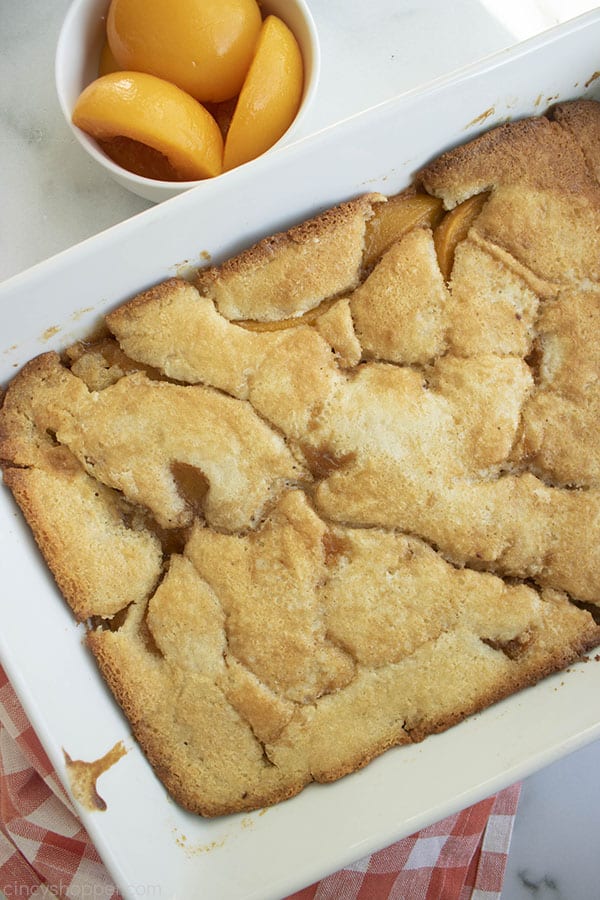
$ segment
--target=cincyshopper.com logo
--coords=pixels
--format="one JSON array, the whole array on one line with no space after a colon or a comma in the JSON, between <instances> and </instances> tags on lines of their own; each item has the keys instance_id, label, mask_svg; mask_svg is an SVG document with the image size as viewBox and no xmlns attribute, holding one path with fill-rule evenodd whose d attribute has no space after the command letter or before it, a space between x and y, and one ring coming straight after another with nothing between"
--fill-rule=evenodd
<instances>
[{"instance_id":1,"label":"cincyshopper.com logo","mask_svg":"<svg viewBox=\"0 0 600 900\"><path fill-rule=\"evenodd\" d=\"M33 886L13 884L0 885L0 897L4 896L8 900L27 900L32 897L40 898L69 898L69 900L110 900L114 893L114 887L110 885L95 884L91 885L66 883L61 881L55 884L46 884L42 886ZM129 894L133 897L144 899L159 900L164 897L160 885L146 884L128 885Z\"/></svg>"}]
</instances>

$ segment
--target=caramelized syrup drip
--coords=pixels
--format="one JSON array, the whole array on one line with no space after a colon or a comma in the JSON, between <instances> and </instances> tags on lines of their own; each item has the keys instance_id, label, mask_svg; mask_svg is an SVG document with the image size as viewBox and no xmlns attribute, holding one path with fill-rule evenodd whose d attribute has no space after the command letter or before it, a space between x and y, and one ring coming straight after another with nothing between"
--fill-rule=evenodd
<instances>
[{"instance_id":1,"label":"caramelized syrup drip","mask_svg":"<svg viewBox=\"0 0 600 900\"><path fill-rule=\"evenodd\" d=\"M325 564L328 566L335 565L339 558L349 552L351 546L349 540L336 534L331 531L326 531L322 537L322 542L324 550Z\"/></svg>"},{"instance_id":2,"label":"caramelized syrup drip","mask_svg":"<svg viewBox=\"0 0 600 900\"><path fill-rule=\"evenodd\" d=\"M118 741L102 758L93 761L73 760L63 748L68 777L73 795L82 806L91 811L103 811L107 809L107 804L97 791L96 780L128 752L122 741Z\"/></svg>"},{"instance_id":3,"label":"caramelized syrup drip","mask_svg":"<svg viewBox=\"0 0 600 900\"><path fill-rule=\"evenodd\" d=\"M514 638L506 641L496 640L488 638L483 638L483 643L495 650L502 652L507 658L513 661L519 659L527 649L532 641L532 635L528 632L518 635Z\"/></svg>"},{"instance_id":4,"label":"caramelized syrup drip","mask_svg":"<svg viewBox=\"0 0 600 900\"><path fill-rule=\"evenodd\" d=\"M355 453L337 454L327 446L315 448L305 444L302 448L308 467L312 475L316 478L326 478L334 472L339 470L354 461L355 457Z\"/></svg>"},{"instance_id":5,"label":"caramelized syrup drip","mask_svg":"<svg viewBox=\"0 0 600 900\"><path fill-rule=\"evenodd\" d=\"M203 515L204 502L209 489L209 481L200 469L192 465L182 462L177 461L172 463L171 467L171 471L176 482L178 492L195 514L199 515Z\"/></svg>"}]
</instances>

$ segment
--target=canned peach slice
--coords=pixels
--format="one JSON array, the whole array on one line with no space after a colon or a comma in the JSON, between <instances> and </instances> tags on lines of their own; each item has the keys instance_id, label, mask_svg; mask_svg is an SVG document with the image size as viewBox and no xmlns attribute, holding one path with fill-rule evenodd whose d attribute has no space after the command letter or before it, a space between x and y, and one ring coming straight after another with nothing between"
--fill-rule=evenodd
<instances>
[{"instance_id":1,"label":"canned peach slice","mask_svg":"<svg viewBox=\"0 0 600 900\"><path fill-rule=\"evenodd\" d=\"M408 193L404 192L391 197L385 202L374 204L374 216L367 222L363 263L365 267L370 268L392 244L413 228L423 225L435 226L442 216L442 201L426 194Z\"/></svg>"},{"instance_id":2,"label":"canned peach slice","mask_svg":"<svg viewBox=\"0 0 600 900\"><path fill-rule=\"evenodd\" d=\"M81 94L73 110L72 122L100 142L122 137L137 141L152 148L165 156L181 180L195 180L218 175L222 169L222 136L216 121L201 104L176 86L154 76L138 72L115 72L96 79Z\"/></svg>"},{"instance_id":3,"label":"canned peach slice","mask_svg":"<svg viewBox=\"0 0 600 900\"><path fill-rule=\"evenodd\" d=\"M258 156L267 150L284 134L297 114L303 89L303 63L300 48L290 29L277 16L269 15L263 23L252 63L241 90L226 138L224 154L224 169L229 170Z\"/></svg>"},{"instance_id":4,"label":"canned peach slice","mask_svg":"<svg viewBox=\"0 0 600 900\"><path fill-rule=\"evenodd\" d=\"M473 223L480 213L488 198L488 193L481 193L473 196L461 203L445 215L434 231L434 243L440 269L445 280L449 280L451 275L456 247L465 239Z\"/></svg>"}]
</instances>

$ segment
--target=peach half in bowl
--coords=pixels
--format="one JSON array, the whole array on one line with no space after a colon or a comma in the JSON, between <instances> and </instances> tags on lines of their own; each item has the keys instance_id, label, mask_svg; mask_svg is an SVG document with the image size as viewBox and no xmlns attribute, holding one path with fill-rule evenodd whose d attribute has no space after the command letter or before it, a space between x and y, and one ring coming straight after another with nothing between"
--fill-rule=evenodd
<instances>
[{"instance_id":1,"label":"peach half in bowl","mask_svg":"<svg viewBox=\"0 0 600 900\"><path fill-rule=\"evenodd\" d=\"M301 125L317 91L320 67L320 47L314 21L305 0L259 0L260 19L253 22L257 39L252 38L251 63L240 61L243 72L242 87L209 88L215 99L201 103L188 92L195 89L192 85L174 84L161 74L142 72L140 65L119 66L110 53L106 40L110 0L73 0L63 23L56 48L55 77L58 100L68 125L84 150L121 186L150 201L159 202L193 188L205 181L301 136ZM271 121L262 137L253 117L263 101L261 90L276 79L278 68L294 69L298 93L295 116L282 134ZM206 148L206 166L196 166L194 140L190 140L190 128ZM173 141L180 115L186 117L184 147ZM101 117L109 106L112 118L108 131ZM120 24L112 8L113 34L117 33ZM156 0L157 8L163 3L171 14L175 3ZM181 7L201 7L202 3L185 0ZM128 47L118 49L122 60L127 56ZM279 60L288 47L291 60ZM74 109L79 126L73 123ZM292 44L297 48L295 63ZM99 71L106 74L98 82ZM81 99L87 88L86 103ZM135 46L132 59L137 60ZM246 0L251 7L255 0Z\"/></svg>"}]
</instances>

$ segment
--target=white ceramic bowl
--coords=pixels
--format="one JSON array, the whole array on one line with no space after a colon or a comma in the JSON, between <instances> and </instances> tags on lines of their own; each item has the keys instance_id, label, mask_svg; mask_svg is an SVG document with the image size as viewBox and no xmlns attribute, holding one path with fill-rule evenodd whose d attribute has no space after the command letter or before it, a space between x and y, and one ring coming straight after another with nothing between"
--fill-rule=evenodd
<instances>
[{"instance_id":1,"label":"white ceramic bowl","mask_svg":"<svg viewBox=\"0 0 600 900\"><path fill-rule=\"evenodd\" d=\"M172 182L150 179L133 174L115 163L103 152L96 141L71 123L71 114L76 101L83 89L97 77L98 62L105 34L106 16L110 0L74 0L67 13L58 40L55 61L55 80L59 103L68 124L83 149L121 185L139 196L154 202L160 202L202 184L203 181ZM271 13L280 17L290 28L298 39L304 62L304 90L299 110L292 124L280 139L267 153L302 136L302 122L315 96L320 73L320 51L317 33L313 18L305 0L260 0L263 17Z\"/></svg>"}]
</instances>

